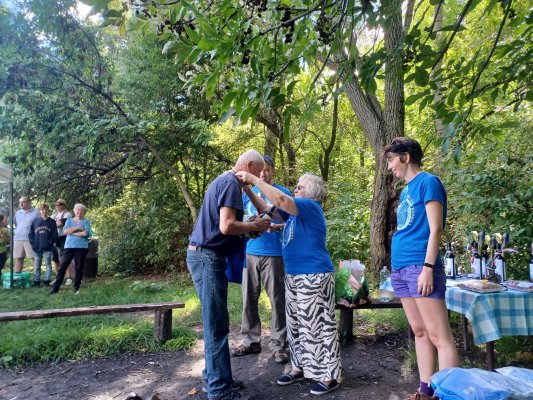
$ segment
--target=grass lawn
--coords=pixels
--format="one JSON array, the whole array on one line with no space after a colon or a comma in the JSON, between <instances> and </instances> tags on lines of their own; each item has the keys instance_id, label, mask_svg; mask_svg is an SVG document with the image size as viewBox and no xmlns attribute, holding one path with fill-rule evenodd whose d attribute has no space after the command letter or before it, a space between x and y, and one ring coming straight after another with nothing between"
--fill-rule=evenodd
<instances>
[{"instance_id":1,"label":"grass lawn","mask_svg":"<svg viewBox=\"0 0 533 400\"><path fill-rule=\"evenodd\" d=\"M173 334L171 339L162 345L153 336L153 312L134 314L98 315L8 322L0 323L0 367L20 366L29 363L53 362L65 359L95 358L130 351L150 352L161 351L170 351L187 348L194 344L196 337L193 328L202 324L200 304L188 274L169 277L165 280L146 277L125 278L121 277L101 276L95 281L84 281L80 293L76 296L70 287L63 285L58 295L48 296L49 288L12 289L0 289L0 311L12 311L77 307L97 305L129 304L168 301L185 301L185 308L173 310ZM356 313L355 330L358 338L366 336L373 338L393 332L405 332L407 324L404 313L400 310L361 310ZM522 366L530 364L533 345L533 339L527 337L501 338L497 345L499 364L504 365L520 359ZM240 326L242 307L240 285L230 284L228 303L231 326ZM268 328L270 321L270 303L263 290L260 299L260 316L264 326ZM478 354L472 362L470 357L464 358L465 366L483 366L484 360L479 355L479 348L474 349ZM452 325L455 332L459 329L459 317L452 314ZM407 358L414 362L414 351L407 350Z\"/></svg>"},{"instance_id":2,"label":"grass lawn","mask_svg":"<svg viewBox=\"0 0 533 400\"><path fill-rule=\"evenodd\" d=\"M78 307L96 305L129 304L168 301L185 301L185 308L173 310L173 334L171 339L161 346L153 336L153 312L134 314L99 315L7 322L0 324L0 366L9 366L62 360L106 356L127 351L138 351L147 352L182 349L190 347L197 340L192 328L201 324L201 315L200 304L189 276L182 275L166 280L157 280L144 277L129 278L117 277L100 277L95 281L84 281L79 294L75 295L70 287L63 285L58 295L47 295L51 288L9 289L0 289L0 311L12 311ZM242 305L240 285L230 284L228 301L231 325L240 325ZM261 317L266 326L270 319L269 313L270 309L268 298L264 294L261 298Z\"/></svg>"}]
</instances>

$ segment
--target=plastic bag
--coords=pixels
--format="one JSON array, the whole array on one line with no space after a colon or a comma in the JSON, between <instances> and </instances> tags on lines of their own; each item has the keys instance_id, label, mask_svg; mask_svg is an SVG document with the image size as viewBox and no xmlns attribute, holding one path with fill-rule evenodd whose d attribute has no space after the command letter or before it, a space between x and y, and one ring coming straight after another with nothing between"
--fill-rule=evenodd
<instances>
[{"instance_id":1,"label":"plastic bag","mask_svg":"<svg viewBox=\"0 0 533 400\"><path fill-rule=\"evenodd\" d=\"M513 395L511 398L514 400L520 400L533 399L533 370L529 369L509 366L505 367L496 369L498 373L511 379L512 383L516 383L513 387Z\"/></svg>"},{"instance_id":2,"label":"plastic bag","mask_svg":"<svg viewBox=\"0 0 533 400\"><path fill-rule=\"evenodd\" d=\"M431 378L431 385L435 391L435 395L442 400L506 400L512 398L513 392L508 389L507 385L502 384L507 378L497 373L474 368L472 369L450 368L435 373Z\"/></svg>"},{"instance_id":3,"label":"plastic bag","mask_svg":"<svg viewBox=\"0 0 533 400\"><path fill-rule=\"evenodd\" d=\"M367 301L369 292L368 286L363 274L364 269L364 265L360 264L357 260L346 260L340 262L338 270L335 273L335 298L337 303L346 305L357 304L363 301Z\"/></svg>"}]
</instances>

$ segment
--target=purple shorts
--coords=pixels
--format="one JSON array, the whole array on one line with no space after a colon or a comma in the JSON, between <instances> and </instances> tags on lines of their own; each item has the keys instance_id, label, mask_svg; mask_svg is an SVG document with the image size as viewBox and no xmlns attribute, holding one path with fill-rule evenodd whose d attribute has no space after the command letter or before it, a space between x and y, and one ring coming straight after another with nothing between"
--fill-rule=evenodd
<instances>
[{"instance_id":1,"label":"purple shorts","mask_svg":"<svg viewBox=\"0 0 533 400\"><path fill-rule=\"evenodd\" d=\"M422 297L418 292L418 288L417 279L422 271L423 266L412 265L412 266L404 267L398 270L393 270L391 276L391 281L396 297L410 297L417 298ZM434 280L434 287L433 291L430 295L424 297L443 299L445 298L446 286L446 275L443 267L436 267L433 272Z\"/></svg>"}]
</instances>

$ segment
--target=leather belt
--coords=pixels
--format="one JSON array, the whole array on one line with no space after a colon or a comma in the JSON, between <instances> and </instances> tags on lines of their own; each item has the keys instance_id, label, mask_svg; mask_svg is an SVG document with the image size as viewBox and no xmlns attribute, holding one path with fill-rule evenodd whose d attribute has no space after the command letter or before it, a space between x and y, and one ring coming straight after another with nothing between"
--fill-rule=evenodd
<instances>
[{"instance_id":1,"label":"leather belt","mask_svg":"<svg viewBox=\"0 0 533 400\"><path fill-rule=\"evenodd\" d=\"M193 251L199 251L203 248L201 246L197 246L195 245L189 244L187 249Z\"/></svg>"}]
</instances>

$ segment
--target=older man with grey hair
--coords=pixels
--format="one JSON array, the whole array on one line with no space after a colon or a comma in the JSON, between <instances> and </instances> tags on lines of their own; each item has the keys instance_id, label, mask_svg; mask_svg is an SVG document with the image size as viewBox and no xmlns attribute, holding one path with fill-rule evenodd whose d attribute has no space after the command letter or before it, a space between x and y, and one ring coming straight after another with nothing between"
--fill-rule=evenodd
<instances>
[{"instance_id":1,"label":"older man with grey hair","mask_svg":"<svg viewBox=\"0 0 533 400\"><path fill-rule=\"evenodd\" d=\"M221 174L209 185L193 231L190 237L187 252L187 266L190 272L201 303L204 334L205 368L202 375L207 383L205 389L209 399L224 400L240 398L240 394L235 391L244 387L241 381L234 380L232 375L228 340L229 328L229 316L227 307L228 285L226 274L226 258L242 252L244 257L245 239L243 235L250 232L265 232L270 226L270 220L259 219L249 222L243 222L244 208L242 198L242 186L234 174L240 171L246 172L258 177L265 165L262 157L256 150L249 150L241 155L233 168Z\"/></svg>"},{"instance_id":2,"label":"older man with grey hair","mask_svg":"<svg viewBox=\"0 0 533 400\"><path fill-rule=\"evenodd\" d=\"M15 213L14 220L15 227L14 234L14 247L13 256L15 259L15 272L20 273L23 269L25 256L31 259L34 257L31 245L29 241L29 234L32 222L40 216L40 212L33 207L29 198L23 195L19 200L19 210Z\"/></svg>"}]
</instances>

